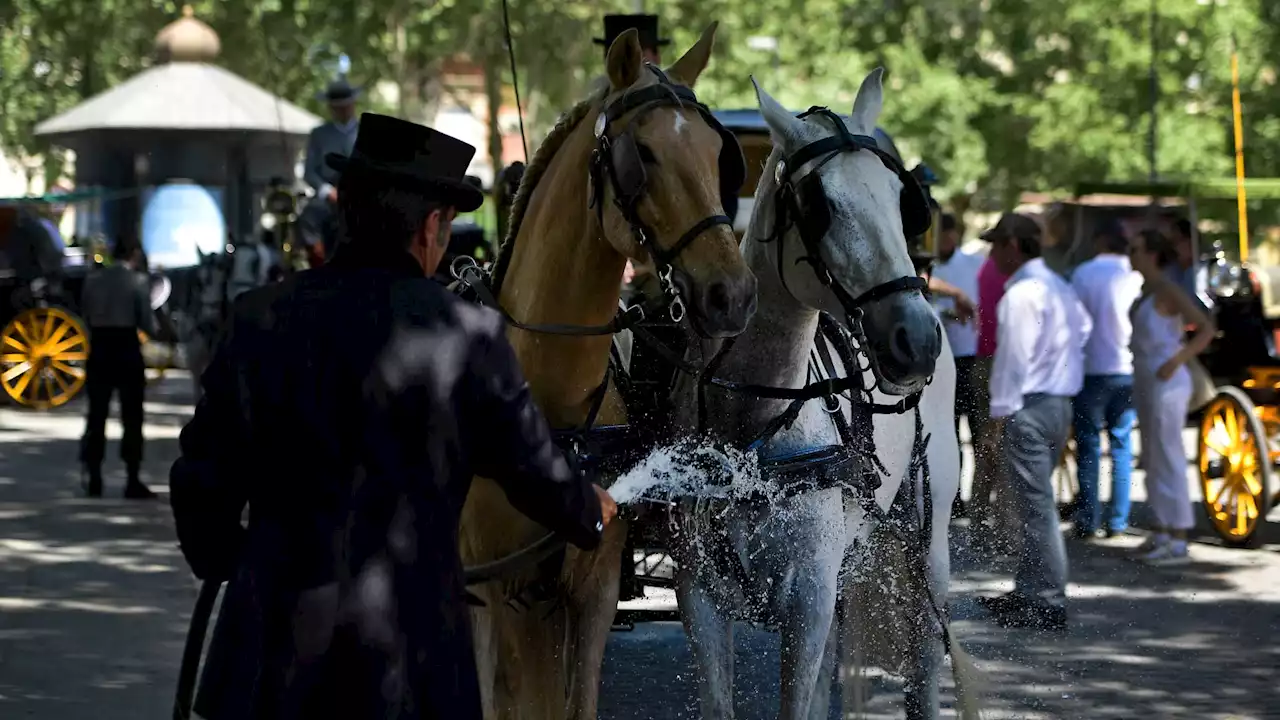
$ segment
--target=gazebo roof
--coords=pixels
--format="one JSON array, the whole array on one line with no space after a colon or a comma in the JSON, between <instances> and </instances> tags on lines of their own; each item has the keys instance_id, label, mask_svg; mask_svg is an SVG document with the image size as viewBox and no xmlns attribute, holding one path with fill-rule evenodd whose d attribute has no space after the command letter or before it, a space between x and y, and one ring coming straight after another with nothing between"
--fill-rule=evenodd
<instances>
[{"instance_id":1,"label":"gazebo roof","mask_svg":"<svg viewBox=\"0 0 1280 720\"><path fill-rule=\"evenodd\" d=\"M161 30L156 39L157 64L122 83L37 126L35 134L55 140L93 131L132 130L166 130L282 133L293 135L305 135L322 122L320 118L212 63L221 47L216 32L194 17L188 6L183 17Z\"/></svg>"},{"instance_id":2,"label":"gazebo roof","mask_svg":"<svg viewBox=\"0 0 1280 720\"><path fill-rule=\"evenodd\" d=\"M305 135L322 122L319 117L217 66L204 63L175 62L153 67L55 117L40 123L36 129L36 135L54 138L98 130L164 130L279 132L295 135Z\"/></svg>"}]
</instances>

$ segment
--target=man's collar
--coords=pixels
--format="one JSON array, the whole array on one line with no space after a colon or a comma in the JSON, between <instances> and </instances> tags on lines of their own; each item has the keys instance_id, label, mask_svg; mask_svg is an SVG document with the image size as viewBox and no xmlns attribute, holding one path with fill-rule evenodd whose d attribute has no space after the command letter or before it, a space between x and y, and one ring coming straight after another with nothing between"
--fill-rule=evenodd
<instances>
[{"instance_id":1,"label":"man's collar","mask_svg":"<svg viewBox=\"0 0 1280 720\"><path fill-rule=\"evenodd\" d=\"M1009 277L1005 285L1006 289L1011 287L1018 282L1022 280L1040 274L1041 269L1048 269L1042 257L1036 257L1027 261L1013 272Z\"/></svg>"}]
</instances>

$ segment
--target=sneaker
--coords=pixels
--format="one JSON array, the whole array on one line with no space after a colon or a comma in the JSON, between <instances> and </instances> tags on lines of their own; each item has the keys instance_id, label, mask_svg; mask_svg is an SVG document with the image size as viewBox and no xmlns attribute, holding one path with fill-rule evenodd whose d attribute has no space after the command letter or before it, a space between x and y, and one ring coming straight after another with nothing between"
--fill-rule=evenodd
<instances>
[{"instance_id":1,"label":"sneaker","mask_svg":"<svg viewBox=\"0 0 1280 720\"><path fill-rule=\"evenodd\" d=\"M1150 553L1159 547L1167 544L1171 541L1171 537L1164 533L1150 533L1136 549L1136 552L1143 555Z\"/></svg>"},{"instance_id":2,"label":"sneaker","mask_svg":"<svg viewBox=\"0 0 1280 720\"><path fill-rule=\"evenodd\" d=\"M1141 557L1141 561L1149 565L1157 567L1165 567L1182 565L1190 563L1189 550L1185 541L1170 541L1155 548Z\"/></svg>"}]
</instances>

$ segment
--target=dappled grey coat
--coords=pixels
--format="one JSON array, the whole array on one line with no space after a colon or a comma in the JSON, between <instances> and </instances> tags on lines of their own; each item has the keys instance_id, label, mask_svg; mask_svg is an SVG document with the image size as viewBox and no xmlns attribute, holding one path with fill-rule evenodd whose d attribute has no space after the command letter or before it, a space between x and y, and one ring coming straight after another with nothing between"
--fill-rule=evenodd
<instances>
[{"instance_id":1,"label":"dappled grey coat","mask_svg":"<svg viewBox=\"0 0 1280 720\"><path fill-rule=\"evenodd\" d=\"M181 437L182 456L171 469L172 504L181 548L197 577L230 580L213 635L194 710L208 720L284 718L480 718L479 695L457 543L458 520L474 471L499 480L515 506L584 549L599 543L600 509L590 486L571 472L529 394L496 313L460 302L428 278L406 252L366 250L353 242L326 266L240 297L228 332L203 378L204 395ZM251 513L247 529L239 523L246 502Z\"/></svg>"}]
</instances>

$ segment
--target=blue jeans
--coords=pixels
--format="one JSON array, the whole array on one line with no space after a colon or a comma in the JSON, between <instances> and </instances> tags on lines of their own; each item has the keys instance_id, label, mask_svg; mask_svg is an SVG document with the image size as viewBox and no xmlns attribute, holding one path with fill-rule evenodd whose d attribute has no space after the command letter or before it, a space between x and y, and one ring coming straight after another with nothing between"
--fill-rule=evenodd
<instances>
[{"instance_id":1,"label":"blue jeans","mask_svg":"<svg viewBox=\"0 0 1280 720\"><path fill-rule=\"evenodd\" d=\"M1136 420L1133 398L1133 375L1086 375L1080 394L1073 401L1075 438L1077 447L1078 481L1080 488L1079 506L1075 520L1077 532L1088 533L1101 528L1102 510L1099 500L1099 471L1101 455L1100 435L1104 425L1108 431L1112 466L1112 490L1105 527L1116 534L1128 528L1130 509L1130 482L1133 464L1131 438Z\"/></svg>"}]
</instances>

